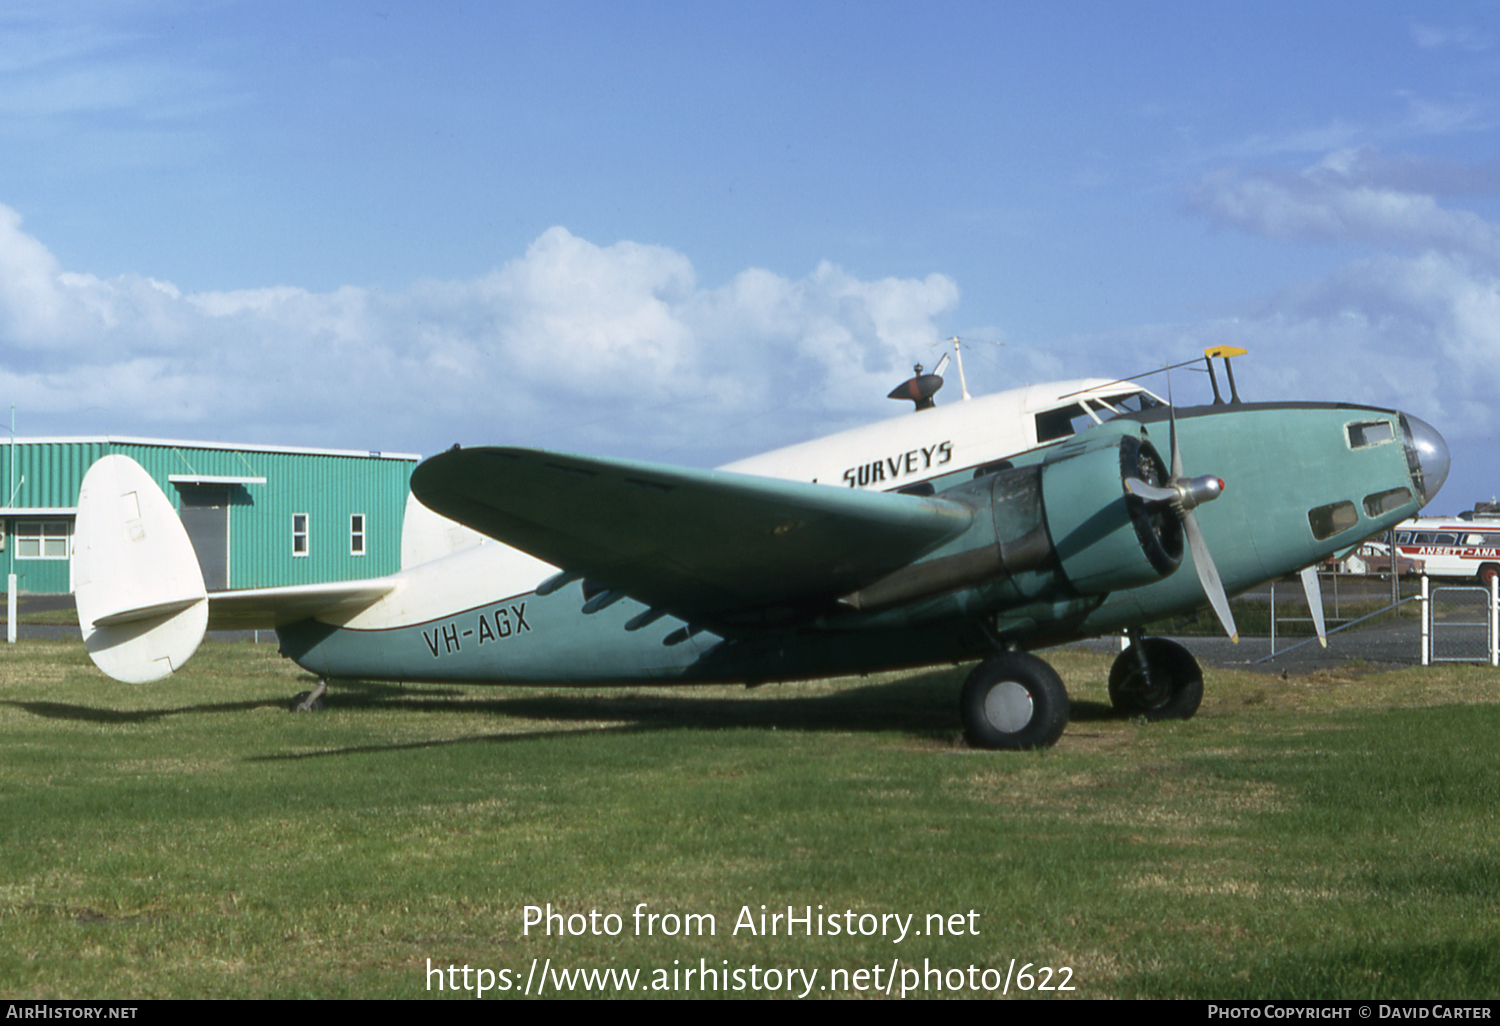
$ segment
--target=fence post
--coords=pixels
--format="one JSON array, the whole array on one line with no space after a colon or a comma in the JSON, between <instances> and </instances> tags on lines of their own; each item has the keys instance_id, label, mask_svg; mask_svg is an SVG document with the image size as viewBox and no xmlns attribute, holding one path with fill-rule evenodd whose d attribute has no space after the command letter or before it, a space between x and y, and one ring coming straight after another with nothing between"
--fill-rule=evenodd
<instances>
[{"instance_id":1,"label":"fence post","mask_svg":"<svg viewBox=\"0 0 1500 1026\"><path fill-rule=\"evenodd\" d=\"M1270 655L1276 655L1276 612L1275 589L1275 581L1273 580L1270 585L1269 609L1270 635Z\"/></svg>"},{"instance_id":2,"label":"fence post","mask_svg":"<svg viewBox=\"0 0 1500 1026\"><path fill-rule=\"evenodd\" d=\"M1420 665L1427 666L1431 665L1431 608L1429 592L1429 577L1424 573L1421 578L1420 595L1421 623L1421 656Z\"/></svg>"},{"instance_id":3,"label":"fence post","mask_svg":"<svg viewBox=\"0 0 1500 1026\"><path fill-rule=\"evenodd\" d=\"M1489 581L1489 662L1492 667L1500 666L1500 576L1492 576Z\"/></svg>"}]
</instances>

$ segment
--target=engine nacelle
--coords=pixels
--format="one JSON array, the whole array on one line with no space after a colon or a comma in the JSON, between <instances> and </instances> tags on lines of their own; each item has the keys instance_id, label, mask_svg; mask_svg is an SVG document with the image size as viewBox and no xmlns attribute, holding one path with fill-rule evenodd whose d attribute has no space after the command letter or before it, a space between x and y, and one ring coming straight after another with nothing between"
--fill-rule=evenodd
<instances>
[{"instance_id":1,"label":"engine nacelle","mask_svg":"<svg viewBox=\"0 0 1500 1026\"><path fill-rule=\"evenodd\" d=\"M1061 591L1084 595L1097 595L1154 582L1176 570L1183 556L1184 534L1181 522L1169 507L1154 505L1127 493L1123 483L1128 477L1159 485L1168 479L1167 469L1151 443L1132 435L1106 436L1058 448L1042 463L999 471L941 494L943 499L971 506L977 513L969 530L939 551L843 598L845 603L863 611L881 610L967 588L981 587L1036 573L1024 589L1028 598Z\"/></svg>"},{"instance_id":2,"label":"engine nacelle","mask_svg":"<svg viewBox=\"0 0 1500 1026\"><path fill-rule=\"evenodd\" d=\"M1150 584L1177 570L1183 555L1184 533L1180 519L1170 507L1158 504L1149 507L1145 501L1124 491L1123 479L1134 477L1151 484L1164 484L1170 475L1151 443L1130 435L1121 435L1117 445L1045 462L1041 474L1042 497L1048 530L1062 574L1073 588L1084 594L1100 594Z\"/></svg>"}]
</instances>

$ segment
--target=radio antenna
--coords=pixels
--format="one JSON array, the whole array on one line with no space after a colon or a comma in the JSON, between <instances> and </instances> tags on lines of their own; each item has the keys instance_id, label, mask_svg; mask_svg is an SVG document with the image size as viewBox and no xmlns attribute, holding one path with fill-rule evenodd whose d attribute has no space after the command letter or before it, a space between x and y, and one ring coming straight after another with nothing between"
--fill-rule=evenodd
<instances>
[{"instance_id":1,"label":"radio antenna","mask_svg":"<svg viewBox=\"0 0 1500 1026\"><path fill-rule=\"evenodd\" d=\"M961 339L956 335L945 341L951 342L959 373L962 397L965 401L970 400L971 396L967 387L960 346Z\"/></svg>"}]
</instances>

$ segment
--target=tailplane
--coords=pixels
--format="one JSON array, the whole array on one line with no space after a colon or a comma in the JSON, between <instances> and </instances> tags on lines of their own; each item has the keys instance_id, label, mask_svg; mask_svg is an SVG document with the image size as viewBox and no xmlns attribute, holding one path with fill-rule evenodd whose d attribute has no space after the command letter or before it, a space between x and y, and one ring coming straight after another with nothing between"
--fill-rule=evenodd
<instances>
[{"instance_id":1,"label":"tailplane","mask_svg":"<svg viewBox=\"0 0 1500 1026\"><path fill-rule=\"evenodd\" d=\"M187 533L166 495L137 462L117 453L97 460L85 475L80 489L74 538L74 592L80 624L91 659L107 675L126 683L145 683L166 677L192 657L205 633L208 617L208 598L199 563Z\"/></svg>"}]
</instances>

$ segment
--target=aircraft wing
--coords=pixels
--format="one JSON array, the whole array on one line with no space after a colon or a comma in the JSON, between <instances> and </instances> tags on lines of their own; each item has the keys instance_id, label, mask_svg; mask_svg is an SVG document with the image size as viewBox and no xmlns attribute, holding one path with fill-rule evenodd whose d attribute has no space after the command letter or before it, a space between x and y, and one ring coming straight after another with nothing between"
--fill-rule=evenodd
<instances>
[{"instance_id":1,"label":"aircraft wing","mask_svg":"<svg viewBox=\"0 0 1500 1026\"><path fill-rule=\"evenodd\" d=\"M698 624L763 619L822 602L878 579L929 552L967 528L974 513L966 506L945 500L786 481L718 471L704 471L519 448L454 449L423 462L412 475L412 492L427 507L486 535L659 610Z\"/></svg>"},{"instance_id":2,"label":"aircraft wing","mask_svg":"<svg viewBox=\"0 0 1500 1026\"><path fill-rule=\"evenodd\" d=\"M309 618L337 619L340 613L353 614L369 606L393 590L395 581L379 578L356 581L210 592L207 630L236 630L267 629Z\"/></svg>"}]
</instances>

